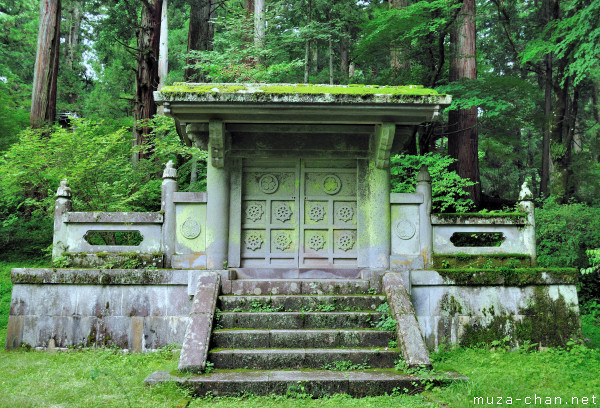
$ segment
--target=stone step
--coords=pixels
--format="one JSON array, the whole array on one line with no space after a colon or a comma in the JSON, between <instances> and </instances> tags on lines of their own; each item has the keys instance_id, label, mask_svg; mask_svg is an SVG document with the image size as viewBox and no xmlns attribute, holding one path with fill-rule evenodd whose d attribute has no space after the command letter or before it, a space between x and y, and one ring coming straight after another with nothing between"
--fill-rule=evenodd
<instances>
[{"instance_id":1,"label":"stone step","mask_svg":"<svg viewBox=\"0 0 600 408\"><path fill-rule=\"evenodd\" d=\"M231 311L237 309L241 309L245 311L266 307L270 307L274 309L282 309L286 311L299 311L303 310L322 311L345 311L374 310L383 303L386 303L386 297L382 295L339 295L335 296L325 295L318 296L306 295L238 296L232 295L219 296L217 307L221 310L226 311Z\"/></svg>"},{"instance_id":2,"label":"stone step","mask_svg":"<svg viewBox=\"0 0 600 408\"><path fill-rule=\"evenodd\" d=\"M295 392L301 394L309 394L316 398L341 393L357 397L375 396L397 392L413 393L424 389L427 384L444 385L460 381L467 381L469 379L457 373L447 373L443 375L437 375L434 380L405 374L391 370L380 370L332 371L320 370L298 371L248 371L242 372L236 371L230 372L218 370L209 374L193 376L183 376L173 375L166 371L156 371L145 380L145 384L151 386L170 382L174 382L191 390L192 394L197 397L205 396L208 394L216 396L239 396L243 394L266 395L272 394L285 395Z\"/></svg>"},{"instance_id":3,"label":"stone step","mask_svg":"<svg viewBox=\"0 0 600 408\"><path fill-rule=\"evenodd\" d=\"M362 348L346 349L342 348L334 349L306 349L302 348L294 349L271 349L220 349L210 350L208 354L208 360L213 363L216 369L257 369L261 370L278 369L297 369L312 368L319 369L336 362L349 362L353 365L367 365L363 368L393 368L395 360L401 359L401 352L396 349Z\"/></svg>"},{"instance_id":4,"label":"stone step","mask_svg":"<svg viewBox=\"0 0 600 408\"><path fill-rule=\"evenodd\" d=\"M212 335L211 346L215 348L280 348L291 347L314 348L359 347L377 347L384 348L389 346L389 342L396 339L396 332L365 329L363 330L215 330Z\"/></svg>"},{"instance_id":5,"label":"stone step","mask_svg":"<svg viewBox=\"0 0 600 408\"><path fill-rule=\"evenodd\" d=\"M217 314L216 328L230 329L237 328L268 329L281 329L285 330L306 329L317 329L372 328L382 317L382 313L369 312L263 312L222 312Z\"/></svg>"},{"instance_id":6,"label":"stone step","mask_svg":"<svg viewBox=\"0 0 600 408\"><path fill-rule=\"evenodd\" d=\"M335 295L362 294L369 294L370 284L369 280L355 279L274 279L269 280L259 279L240 279L231 281L231 294L236 295L289 295L313 294L321 295L326 294Z\"/></svg>"}]
</instances>

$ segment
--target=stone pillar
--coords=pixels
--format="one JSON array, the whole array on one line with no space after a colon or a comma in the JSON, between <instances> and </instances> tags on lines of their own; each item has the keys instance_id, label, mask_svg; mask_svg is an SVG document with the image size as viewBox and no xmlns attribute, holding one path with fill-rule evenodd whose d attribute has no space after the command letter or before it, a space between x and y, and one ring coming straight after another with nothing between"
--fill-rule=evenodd
<instances>
[{"instance_id":1,"label":"stone pillar","mask_svg":"<svg viewBox=\"0 0 600 408\"><path fill-rule=\"evenodd\" d=\"M420 247L420 252L423 257L425 268L431 267L432 263L433 233L431 222L432 194L431 177L426 165L423 164L417 176L417 181L416 192L421 194L423 197L423 202L419 207L419 225Z\"/></svg>"},{"instance_id":2,"label":"stone pillar","mask_svg":"<svg viewBox=\"0 0 600 408\"><path fill-rule=\"evenodd\" d=\"M369 245L369 267L373 269L389 269L390 264L391 236L390 173L389 167L384 169L378 168L373 160L369 160L367 172L369 213L368 217Z\"/></svg>"},{"instance_id":3,"label":"stone pillar","mask_svg":"<svg viewBox=\"0 0 600 408\"><path fill-rule=\"evenodd\" d=\"M519 210L527 214L527 223L523 230L524 243L529 253L531 261L531 266L537 266L536 240L535 229L535 212L533 200L533 195L528 187L526 180L522 185L519 197L519 205L518 203Z\"/></svg>"},{"instance_id":4,"label":"stone pillar","mask_svg":"<svg viewBox=\"0 0 600 408\"><path fill-rule=\"evenodd\" d=\"M224 123L219 120L211 120L209 125L208 159L207 166L207 193L208 197L207 206L206 237L207 269L223 269L227 268L228 252L229 220L229 202L230 184L229 165L226 161L226 152L228 145Z\"/></svg>"},{"instance_id":5,"label":"stone pillar","mask_svg":"<svg viewBox=\"0 0 600 408\"><path fill-rule=\"evenodd\" d=\"M370 155L367 174L369 216L368 228L369 234L369 267L373 269L389 269L390 265L391 241L391 215L390 194L391 190L390 175L390 156L396 129L395 124L386 122L376 126L375 131L370 140Z\"/></svg>"},{"instance_id":6,"label":"stone pillar","mask_svg":"<svg viewBox=\"0 0 600 408\"><path fill-rule=\"evenodd\" d=\"M162 230L162 236L163 250L165 258L165 267L170 268L172 256L175 252L176 234L176 219L175 204L173 200L174 194L178 189L176 178L177 176L177 170L173 167L173 163L171 160L167 163L163 174L163 178L161 196L161 211L163 211L164 216Z\"/></svg>"},{"instance_id":7,"label":"stone pillar","mask_svg":"<svg viewBox=\"0 0 600 408\"><path fill-rule=\"evenodd\" d=\"M53 260L61 256L64 252L68 250L68 245L67 241L68 235L66 219L66 214L72 209L71 190L67 180L63 179L61 182L56 194L54 221L53 248L52 253L52 258Z\"/></svg>"}]
</instances>

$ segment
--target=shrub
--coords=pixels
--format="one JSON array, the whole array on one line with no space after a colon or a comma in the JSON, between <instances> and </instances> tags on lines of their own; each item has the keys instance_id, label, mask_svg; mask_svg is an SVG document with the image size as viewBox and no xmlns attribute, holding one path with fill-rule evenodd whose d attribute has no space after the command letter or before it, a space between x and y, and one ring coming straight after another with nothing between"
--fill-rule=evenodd
<instances>
[{"instance_id":1,"label":"shrub","mask_svg":"<svg viewBox=\"0 0 600 408\"><path fill-rule=\"evenodd\" d=\"M456 160L450 157L438 154L427 153L421 156L402 154L391 157L391 180L392 192L399 193L410 193L415 191L417 174L423 164L427 165L432 179L432 212L467 212L473 208L473 203L464 188L474 184L470 180L461 178L455 171L450 171L449 166Z\"/></svg>"},{"instance_id":2,"label":"shrub","mask_svg":"<svg viewBox=\"0 0 600 408\"><path fill-rule=\"evenodd\" d=\"M581 276L580 285L580 295L582 302L598 298L600 291L600 274L597 270L587 269L592 265L594 252L590 250L600 247L600 208L581 203L575 203L559 204L555 198L549 197L540 208L536 208L536 229L538 262L540 266L573 267L589 271Z\"/></svg>"},{"instance_id":3,"label":"shrub","mask_svg":"<svg viewBox=\"0 0 600 408\"><path fill-rule=\"evenodd\" d=\"M0 248L6 252L16 251L36 256L51 244L53 231L54 195L61 179L68 178L73 194L73 207L75 211L155 211L160 209L161 179L165 161L190 158L192 154L203 158L206 153L181 145L171 120L163 117L157 117L154 122L155 130L148 144L137 148L152 150L152 158L132 163L131 128L99 121L85 120L73 120L73 128L29 129L20 134L18 142L14 143L0 159L0 189L4 192L0 198ZM189 176L189 172L181 171L181 177Z\"/></svg>"}]
</instances>

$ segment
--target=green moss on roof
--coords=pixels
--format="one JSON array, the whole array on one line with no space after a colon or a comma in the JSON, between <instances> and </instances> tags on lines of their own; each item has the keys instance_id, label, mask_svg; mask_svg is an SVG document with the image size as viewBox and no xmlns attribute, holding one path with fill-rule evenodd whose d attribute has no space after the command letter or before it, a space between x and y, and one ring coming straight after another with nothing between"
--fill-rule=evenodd
<instances>
[{"instance_id":1,"label":"green moss on roof","mask_svg":"<svg viewBox=\"0 0 600 408\"><path fill-rule=\"evenodd\" d=\"M343 85L294 84L206 84L176 83L170 86L163 87L160 92L164 95L199 94L249 93L268 94L321 94L344 95L439 95L435 90L422 87L418 85L400 86L358 85L359 84Z\"/></svg>"}]
</instances>

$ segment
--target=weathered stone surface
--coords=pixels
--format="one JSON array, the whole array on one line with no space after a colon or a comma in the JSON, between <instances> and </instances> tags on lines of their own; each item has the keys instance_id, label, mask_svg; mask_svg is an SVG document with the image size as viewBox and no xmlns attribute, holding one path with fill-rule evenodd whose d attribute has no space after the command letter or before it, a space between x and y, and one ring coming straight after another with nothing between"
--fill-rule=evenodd
<instances>
[{"instance_id":1,"label":"weathered stone surface","mask_svg":"<svg viewBox=\"0 0 600 408\"><path fill-rule=\"evenodd\" d=\"M190 314L191 321L186 332L185 338L182 349L178 368L183 371L200 372L204 370L206 366L207 357L217 299L220 287L220 275L215 273L206 273L199 276L193 303Z\"/></svg>"},{"instance_id":2,"label":"weathered stone surface","mask_svg":"<svg viewBox=\"0 0 600 408\"><path fill-rule=\"evenodd\" d=\"M574 336L578 331L578 305L575 285L555 285L549 284L519 287L513 286L481 286L453 285L438 281L432 272L430 280L425 276L413 281L412 297L419 325L429 348L434 348L443 342L469 344L480 342L489 342L511 336L516 345L526 340L536 343L561 344L563 338Z\"/></svg>"},{"instance_id":3,"label":"weathered stone surface","mask_svg":"<svg viewBox=\"0 0 600 408\"><path fill-rule=\"evenodd\" d=\"M188 283L188 272L177 270L133 269L61 269L39 268L13 268L11 271L11 280L13 284L62 284L85 285L180 285Z\"/></svg>"},{"instance_id":4,"label":"weathered stone surface","mask_svg":"<svg viewBox=\"0 0 600 408\"><path fill-rule=\"evenodd\" d=\"M285 349L230 349L213 351L209 352L209 360L215 364L215 368L224 369L246 368L255 369L281 369L320 368L337 361L349 361L353 364L365 364L374 368L393 367L394 361L400 357L399 351L372 349L305 349L287 348Z\"/></svg>"},{"instance_id":5,"label":"weathered stone surface","mask_svg":"<svg viewBox=\"0 0 600 408\"><path fill-rule=\"evenodd\" d=\"M344 373L340 372L324 371L315 371L310 372L302 371L271 371L269 374L269 391L274 394L283 395L294 392L302 394L309 394L315 397L319 397L336 394L348 393L348 380Z\"/></svg>"},{"instance_id":6,"label":"weathered stone surface","mask_svg":"<svg viewBox=\"0 0 600 408\"><path fill-rule=\"evenodd\" d=\"M144 224L159 224L163 223L163 214L158 212L153 213L151 212L68 212L66 218L68 223L103 223L126 224L133 224L137 223Z\"/></svg>"},{"instance_id":7,"label":"weathered stone surface","mask_svg":"<svg viewBox=\"0 0 600 408\"><path fill-rule=\"evenodd\" d=\"M219 322L223 328L253 328L276 329L299 329L322 328L373 328L373 322L378 321L381 317L381 313L359 312L269 312L263 313L241 312L227 312L219 314Z\"/></svg>"},{"instance_id":8,"label":"weathered stone surface","mask_svg":"<svg viewBox=\"0 0 600 408\"><path fill-rule=\"evenodd\" d=\"M383 278L383 284L388 300L391 312L397 323L397 333L399 346L401 347L403 356L406 363L409 367L419 367L417 366L431 367L431 362L428 351L416 319L412 303L401 275L397 273L388 273Z\"/></svg>"},{"instance_id":9,"label":"weathered stone surface","mask_svg":"<svg viewBox=\"0 0 600 408\"><path fill-rule=\"evenodd\" d=\"M426 384L429 380L392 371L378 371L374 370L341 372L317 370L305 371L275 371L215 372L207 375L186 377L182 376L175 376L165 371L158 371L152 374L145 380L145 384L151 386L168 382L175 382L191 389L195 396L204 396L208 393L215 396L238 396L244 393L251 393L257 395L266 395L270 394L285 395L290 393L309 394L316 398L341 393L346 393L354 397L360 397L390 394L395 390L403 393L405 389L410 392ZM451 371L437 377L434 383L448 383L468 380L467 378Z\"/></svg>"},{"instance_id":10,"label":"weathered stone surface","mask_svg":"<svg viewBox=\"0 0 600 408\"><path fill-rule=\"evenodd\" d=\"M333 330L329 329L321 330L218 330L213 332L211 345L216 348L288 348L292 347L315 348L358 347L371 347L386 348L391 340L395 339L395 332L391 332L376 330Z\"/></svg>"},{"instance_id":11,"label":"weathered stone surface","mask_svg":"<svg viewBox=\"0 0 600 408\"><path fill-rule=\"evenodd\" d=\"M321 296L299 295L276 295L270 296L220 296L218 305L221 310L228 311L235 309L239 309L246 310L255 302L265 305L270 305L273 309L281 308L284 310L319 310L325 308L333 308L332 311L357 310L374 310L379 306L386 301L385 296L377 295L350 296L344 295L325 295Z\"/></svg>"}]
</instances>

